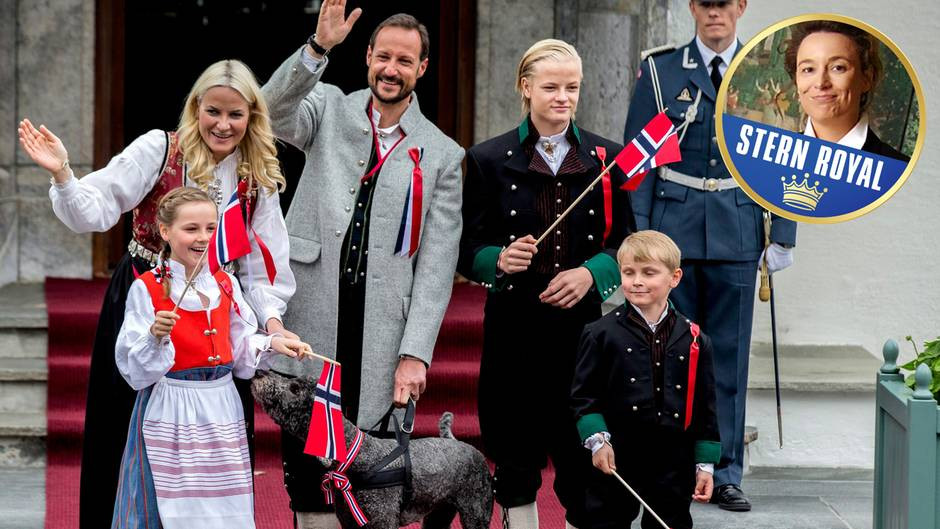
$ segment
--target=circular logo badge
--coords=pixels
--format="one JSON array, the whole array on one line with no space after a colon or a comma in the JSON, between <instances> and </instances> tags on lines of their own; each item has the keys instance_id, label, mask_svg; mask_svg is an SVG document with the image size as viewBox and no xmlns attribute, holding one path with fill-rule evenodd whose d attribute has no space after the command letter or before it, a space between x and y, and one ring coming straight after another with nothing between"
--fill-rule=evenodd
<instances>
[{"instance_id":1,"label":"circular logo badge","mask_svg":"<svg viewBox=\"0 0 940 529\"><path fill-rule=\"evenodd\" d=\"M716 128L721 154L733 178L752 199L783 218L812 223L834 223L858 218L886 202L907 180L924 145L925 127L923 90L908 59L892 41L870 25L848 17L829 14L808 14L787 19L768 27L747 43L730 64L721 84L716 105Z\"/></svg>"}]
</instances>

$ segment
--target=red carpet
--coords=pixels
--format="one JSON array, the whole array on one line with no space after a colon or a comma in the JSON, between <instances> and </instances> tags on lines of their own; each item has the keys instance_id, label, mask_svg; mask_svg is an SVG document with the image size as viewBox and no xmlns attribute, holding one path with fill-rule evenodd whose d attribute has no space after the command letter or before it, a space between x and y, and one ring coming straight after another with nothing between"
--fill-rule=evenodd
<instances>
[{"instance_id":1,"label":"red carpet","mask_svg":"<svg viewBox=\"0 0 940 529\"><path fill-rule=\"evenodd\" d=\"M57 279L46 280L46 299L49 319L48 363L49 367L46 490L46 529L74 529L78 522L78 491L81 444L91 345L106 282ZM452 300L444 320L435 353L435 360L428 377L428 389L419 404L415 430L415 437L438 435L437 421L444 410L455 413L454 433L459 438L479 447L480 437L476 413L477 382L482 341L482 309L485 293L482 288L465 284L455 285ZM256 412L256 519L259 529L290 529L292 525L279 454L279 429L259 408ZM543 487L539 494L541 528L552 529L564 527L563 511L551 491L553 471L543 472ZM499 529L498 513L494 513L493 529ZM452 527L461 527L456 521Z\"/></svg>"}]
</instances>

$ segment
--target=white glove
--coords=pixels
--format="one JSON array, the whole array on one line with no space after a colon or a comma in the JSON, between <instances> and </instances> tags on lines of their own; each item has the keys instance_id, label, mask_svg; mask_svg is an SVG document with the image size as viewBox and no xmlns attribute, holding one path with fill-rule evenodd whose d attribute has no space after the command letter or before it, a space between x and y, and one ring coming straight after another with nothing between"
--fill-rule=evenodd
<instances>
[{"instance_id":1,"label":"white glove","mask_svg":"<svg viewBox=\"0 0 940 529\"><path fill-rule=\"evenodd\" d=\"M771 274L789 267L793 262L793 252L792 248L786 248L776 243L771 243L762 253L759 260L759 266L763 263L765 256L767 260L768 271Z\"/></svg>"}]
</instances>

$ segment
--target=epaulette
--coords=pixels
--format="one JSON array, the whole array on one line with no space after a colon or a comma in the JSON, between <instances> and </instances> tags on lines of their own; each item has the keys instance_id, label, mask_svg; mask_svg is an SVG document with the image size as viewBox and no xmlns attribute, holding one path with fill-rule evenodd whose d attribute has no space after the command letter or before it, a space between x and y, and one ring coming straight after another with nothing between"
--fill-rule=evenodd
<instances>
[{"instance_id":1,"label":"epaulette","mask_svg":"<svg viewBox=\"0 0 940 529\"><path fill-rule=\"evenodd\" d=\"M648 49L641 52L640 57L641 61L645 61L648 57L666 52L675 50L678 46L674 43L667 43L667 44Z\"/></svg>"}]
</instances>

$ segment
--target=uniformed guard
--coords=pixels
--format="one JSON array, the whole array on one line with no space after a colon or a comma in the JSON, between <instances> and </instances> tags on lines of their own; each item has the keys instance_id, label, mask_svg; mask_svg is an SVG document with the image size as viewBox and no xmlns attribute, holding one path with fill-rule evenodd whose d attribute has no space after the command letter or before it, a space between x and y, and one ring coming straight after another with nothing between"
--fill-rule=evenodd
<instances>
[{"instance_id":1,"label":"uniformed guard","mask_svg":"<svg viewBox=\"0 0 940 529\"><path fill-rule=\"evenodd\" d=\"M533 529L539 527L535 498L541 483L541 472L550 457L556 471L554 489L565 510L569 526L582 527L584 476L590 468L589 452L581 446L568 402L579 338L585 324L601 317L601 301L617 290L621 279L614 256L622 240L636 228L629 193L620 189L626 176L616 167L535 248L536 240L595 179L622 147L578 127L573 120L582 78L581 60L573 46L551 38L532 45L520 61L517 82L526 116L519 127L473 147L468 152L463 211L464 225L457 271L489 288L485 309L483 350L480 370L479 417L485 453L496 465L494 487L497 501L503 508L504 523L512 529Z\"/></svg>"},{"instance_id":2,"label":"uniformed guard","mask_svg":"<svg viewBox=\"0 0 940 529\"><path fill-rule=\"evenodd\" d=\"M725 510L750 511L750 502L740 488L742 474L745 408L749 351L757 270L763 247L762 209L739 188L722 161L715 131L715 105L717 91L727 67L741 45L736 36L736 22L746 9L747 0L709 1L691 0L689 6L696 23L696 37L683 47L665 46L644 51L625 127L625 138L632 139L655 114L664 108L679 130L682 161L660 169L656 175L649 175L636 192L633 201L638 229L654 229L669 235L681 249L684 279L671 295L679 311L702 324L702 329L713 339L719 425L723 451L714 476L716 491L712 500ZM766 251L770 272L790 266L796 234L796 223L775 216L770 233L771 244Z\"/></svg>"}]
</instances>

